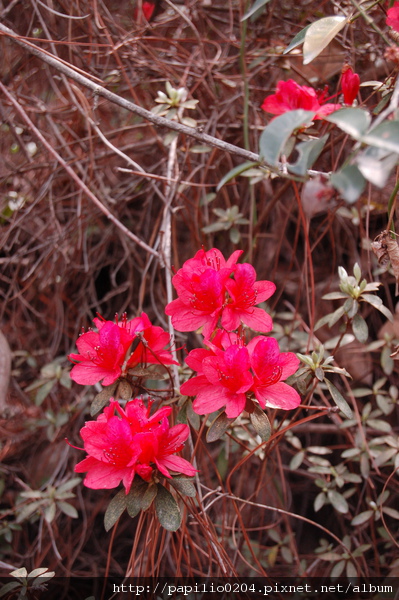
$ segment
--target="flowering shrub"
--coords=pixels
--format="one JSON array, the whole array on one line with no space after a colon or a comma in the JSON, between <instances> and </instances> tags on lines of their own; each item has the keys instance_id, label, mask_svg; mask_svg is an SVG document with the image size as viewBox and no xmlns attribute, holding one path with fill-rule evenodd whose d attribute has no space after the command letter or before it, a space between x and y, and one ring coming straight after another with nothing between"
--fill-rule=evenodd
<instances>
[{"instance_id":1,"label":"flowering shrub","mask_svg":"<svg viewBox=\"0 0 399 600\"><path fill-rule=\"evenodd\" d=\"M172 280L179 297L167 305L165 311L178 331L191 331L201 328L205 347L192 350L187 357L187 364L198 374L181 385L181 394L195 397L193 409L197 414L204 415L218 411L224 407L227 419L235 419L246 409L250 415L267 407L289 410L300 405L299 393L283 381L297 370L300 360L291 352L280 352L276 339L258 335L246 342L247 328L268 333L273 327L271 316L264 310L256 306L274 294L275 286L271 281L256 281L256 271L249 263L237 264L242 251L236 251L226 260L217 248L208 251L200 250L181 267ZM130 493L136 475L152 489L157 485L158 506L167 491L159 491L159 478L173 479L171 473L193 477L197 471L187 460L176 455L183 447L189 435L189 426L183 423L170 427L167 417L173 412L171 406L162 406L151 415L153 400L148 397L147 408L141 398L130 399L135 376L143 372L135 369L138 365L145 368L150 364L179 365L165 348L170 342L170 335L160 327L153 326L146 313L129 321L126 315L114 322L99 318L93 320L99 332L85 331L76 342L80 354L71 353L68 358L75 363L70 378L83 385L102 382L107 387L98 396L102 402L99 406L94 403L94 414L105 407L95 421L87 421L81 432L87 457L75 466L75 472L87 472L83 484L94 489L113 489L122 482L126 494ZM257 416L258 429L269 422L263 412L261 417ZM112 395L116 390L126 402L124 409ZM106 527L110 527L115 521L107 516ZM176 527L176 520L172 525L163 523L167 527Z\"/></svg>"},{"instance_id":2,"label":"flowering shrub","mask_svg":"<svg viewBox=\"0 0 399 600\"><path fill-rule=\"evenodd\" d=\"M392 7L388 9L387 14L386 24L391 27L396 31L399 32L399 3L397 0Z\"/></svg>"}]
</instances>

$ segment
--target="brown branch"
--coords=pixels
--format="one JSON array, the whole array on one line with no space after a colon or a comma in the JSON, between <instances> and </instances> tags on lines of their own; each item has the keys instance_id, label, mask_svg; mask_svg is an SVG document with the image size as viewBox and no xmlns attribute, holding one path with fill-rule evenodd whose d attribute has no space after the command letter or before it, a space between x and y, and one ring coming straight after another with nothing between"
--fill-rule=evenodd
<instances>
[{"instance_id":1,"label":"brown branch","mask_svg":"<svg viewBox=\"0 0 399 600\"><path fill-rule=\"evenodd\" d=\"M27 124L30 129L40 142L49 152L66 171L79 187L110 221L114 223L123 233L138 245L152 255L158 258L159 253L139 238L122 224L97 197L79 177L75 172L58 153L35 126L23 108L9 92L5 86L0 81L0 89L11 103L17 112Z\"/></svg>"},{"instance_id":2,"label":"brown branch","mask_svg":"<svg viewBox=\"0 0 399 600\"><path fill-rule=\"evenodd\" d=\"M116 104L129 111L136 114L158 126L174 130L196 139L202 143L219 149L241 157L250 161L260 161L259 155L209 135L198 130L177 122L156 115L149 111L110 91L102 86L95 83L89 79L89 74L83 75L81 70L77 71L74 67L56 57L52 54L43 50L36 45L26 40L4 25L0 23L0 34L5 36L14 41L26 50L76 82L89 89L96 95L100 96L115 104Z\"/></svg>"}]
</instances>

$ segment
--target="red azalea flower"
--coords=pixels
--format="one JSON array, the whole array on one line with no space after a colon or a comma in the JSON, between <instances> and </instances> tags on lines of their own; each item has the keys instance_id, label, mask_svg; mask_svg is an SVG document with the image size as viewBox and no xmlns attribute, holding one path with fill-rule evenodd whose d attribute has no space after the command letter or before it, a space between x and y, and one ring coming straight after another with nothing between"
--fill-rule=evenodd
<instances>
[{"instance_id":1,"label":"red azalea flower","mask_svg":"<svg viewBox=\"0 0 399 600\"><path fill-rule=\"evenodd\" d=\"M274 338L261 336L257 336L250 341L247 347L250 357L251 366L254 373L254 382L251 388L262 409L268 406L272 408L277 408L288 410L295 408L300 404L300 396L292 387L282 381L296 372L300 361L294 353L288 352L280 353L278 343Z\"/></svg>"},{"instance_id":2,"label":"red azalea flower","mask_svg":"<svg viewBox=\"0 0 399 600\"><path fill-rule=\"evenodd\" d=\"M71 362L76 362L70 373L71 378L76 382L83 385L90 385L103 380L103 385L106 386L111 384L116 381L121 374L121 368L124 362L126 354L134 338L127 330L126 327L121 326L111 321L106 321L98 319L94 319L94 323L98 326L99 332L89 331L81 335L76 342L79 354L70 354L68 357Z\"/></svg>"},{"instance_id":3,"label":"red azalea flower","mask_svg":"<svg viewBox=\"0 0 399 600\"><path fill-rule=\"evenodd\" d=\"M193 331L203 326L203 337L208 337L213 333L222 311L225 300L225 283L236 267L236 261L243 251L235 251L226 262L220 251L214 248L208 251L200 250L193 259L186 261L173 278L172 282L177 292L179 298L168 304L165 309L165 313L171 317L173 326L179 331Z\"/></svg>"},{"instance_id":4,"label":"red azalea flower","mask_svg":"<svg viewBox=\"0 0 399 600\"><path fill-rule=\"evenodd\" d=\"M228 330L236 330L240 326L241 322L256 331L264 332L268 332L272 329L273 325L271 317L262 309L254 307L258 304L268 299L274 292L276 288L275 284L266 280L256 282L256 271L250 264L246 263L237 265L234 275L234 279L229 279L226 283L226 287L231 297L227 305L223 311L221 323L224 328Z\"/></svg>"},{"instance_id":5,"label":"red azalea flower","mask_svg":"<svg viewBox=\"0 0 399 600\"><path fill-rule=\"evenodd\" d=\"M315 119L320 119L341 108L341 105L329 103L323 105L325 93L317 95L315 90L307 86L302 86L291 79L290 80L278 82L275 94L266 97L261 107L264 111L274 115L280 115L291 110L302 109L315 112Z\"/></svg>"},{"instance_id":6,"label":"red azalea flower","mask_svg":"<svg viewBox=\"0 0 399 600\"><path fill-rule=\"evenodd\" d=\"M244 410L246 402L245 392L250 389L253 383L253 377L249 370L250 368L249 355L246 347L241 347L234 343L224 351L214 347L215 352L209 350L202 360L198 376L187 381L181 387L181 393L185 395L196 396L193 405L194 411L198 414L208 414L226 406L225 412L228 418L235 418ZM193 361L188 355L187 360L188 364L194 365L200 358L199 352L194 350Z\"/></svg>"},{"instance_id":7,"label":"red azalea flower","mask_svg":"<svg viewBox=\"0 0 399 600\"><path fill-rule=\"evenodd\" d=\"M138 333L141 333L141 340L129 358L126 366L131 368L139 364L180 364L173 360L172 355L164 348L170 341L170 335L160 327L153 326L145 312L141 316L129 321L125 314L120 322L116 315L116 323L97 318L93 320L99 331L97 332L89 331L81 335L76 342L80 354L71 354L67 357L73 362L77 363L72 369L70 375L75 382L84 385L90 385L102 380L104 386L112 384L121 376L127 353Z\"/></svg>"},{"instance_id":8,"label":"red azalea flower","mask_svg":"<svg viewBox=\"0 0 399 600\"><path fill-rule=\"evenodd\" d=\"M171 411L171 407L163 407L150 416L150 405L147 409L140 399L131 400L123 410L118 403L111 399L111 403L96 420L87 422L81 430L84 446L88 456L75 466L75 472L88 472L83 483L88 487L94 489L111 489L117 487L121 480L128 494L136 472L147 481L156 467L165 476L170 477L169 469L192 477L196 471L187 460L173 455L181 449L189 433L188 425L178 425L170 428L167 417Z\"/></svg>"},{"instance_id":9,"label":"red azalea flower","mask_svg":"<svg viewBox=\"0 0 399 600\"><path fill-rule=\"evenodd\" d=\"M397 0L394 4L387 12L386 24L391 27L396 31L399 32L399 3Z\"/></svg>"},{"instance_id":10,"label":"red azalea flower","mask_svg":"<svg viewBox=\"0 0 399 600\"><path fill-rule=\"evenodd\" d=\"M170 342L170 335L161 327L152 325L146 313L142 312L141 316L134 319L129 322L127 327L130 334L134 336L141 333L141 341L133 352L128 360L127 366L131 368L139 364L161 364L168 365L172 364L179 365L177 361L173 360L171 353L164 349Z\"/></svg>"},{"instance_id":11,"label":"red azalea flower","mask_svg":"<svg viewBox=\"0 0 399 600\"><path fill-rule=\"evenodd\" d=\"M353 72L352 68L348 65L345 65L342 71L341 85L345 104L351 106L356 98L358 94L360 86L360 78L358 74Z\"/></svg>"}]
</instances>

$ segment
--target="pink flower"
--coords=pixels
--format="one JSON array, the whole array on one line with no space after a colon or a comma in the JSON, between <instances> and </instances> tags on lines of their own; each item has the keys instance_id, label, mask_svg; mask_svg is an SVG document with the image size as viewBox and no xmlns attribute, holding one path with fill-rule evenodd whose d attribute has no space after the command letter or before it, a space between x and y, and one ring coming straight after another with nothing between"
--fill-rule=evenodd
<instances>
[{"instance_id":1,"label":"pink flower","mask_svg":"<svg viewBox=\"0 0 399 600\"><path fill-rule=\"evenodd\" d=\"M353 72L352 68L348 65L345 65L342 71L341 85L345 104L351 106L356 98L358 94L360 86L360 78L358 74Z\"/></svg>"},{"instance_id":2,"label":"pink flower","mask_svg":"<svg viewBox=\"0 0 399 600\"><path fill-rule=\"evenodd\" d=\"M151 2L146 1L142 1L142 13L148 22L151 18L155 8L155 4ZM136 7L134 10L134 18L135 20L139 20L139 15L138 10Z\"/></svg>"},{"instance_id":3,"label":"pink flower","mask_svg":"<svg viewBox=\"0 0 399 600\"><path fill-rule=\"evenodd\" d=\"M275 285L268 281L262 281L256 282L256 273L253 267L247 263L241 264L235 264L242 251L235 251L227 261L216 248L207 252L199 251L194 258L185 262L183 266L175 275L172 280L178 294L179 298L168 304L165 310L166 314L171 316L173 326L179 331L191 331L203 327L202 333L205 338L210 338L221 318L221 327L231 331L239 328L242 322L258 331L266 332L272 329L272 321L269 315L264 311L254 307L268 298L275 292Z\"/></svg>"},{"instance_id":4,"label":"pink flower","mask_svg":"<svg viewBox=\"0 0 399 600\"><path fill-rule=\"evenodd\" d=\"M187 365L194 367L202 359L201 364L198 370L200 374L184 383L181 387L181 393L185 395L196 396L193 405L194 411L199 414L207 414L215 411L225 406L226 417L235 418L244 410L246 402L246 396L245 392L249 390L253 384L253 377L249 370L250 366L248 348L233 344L224 351L215 347L211 350L193 350L187 358Z\"/></svg>"},{"instance_id":5,"label":"pink flower","mask_svg":"<svg viewBox=\"0 0 399 600\"><path fill-rule=\"evenodd\" d=\"M247 263L237 265L234 275L234 279L230 279L226 282L226 286L231 298L223 312L221 324L227 330L237 330L241 322L256 331L264 332L268 332L273 328L272 318L262 309L254 306L268 299L274 292L276 288L275 284L269 281L260 281L256 282L256 273L254 268Z\"/></svg>"},{"instance_id":6,"label":"pink flower","mask_svg":"<svg viewBox=\"0 0 399 600\"><path fill-rule=\"evenodd\" d=\"M128 493L136 473L149 482L155 467L166 477L171 478L169 470L191 476L197 472L188 461L174 454L181 450L189 434L189 426L181 424L170 428L167 417L171 411L171 407L163 407L150 416L150 405L147 409L139 398L127 403L124 410L119 404L111 399L111 403L96 420L87 422L81 430L84 446L88 456L75 466L75 472L88 472L83 483L88 487L94 489L111 489L117 487L121 481Z\"/></svg>"},{"instance_id":7,"label":"pink flower","mask_svg":"<svg viewBox=\"0 0 399 600\"><path fill-rule=\"evenodd\" d=\"M280 115L291 110L302 109L315 112L315 119L320 119L341 108L341 105L329 103L325 104L325 92L317 94L314 89L307 86L302 86L296 83L294 80L290 79L291 80L278 82L275 94L266 97L261 107L265 111L274 115Z\"/></svg>"},{"instance_id":8,"label":"pink flower","mask_svg":"<svg viewBox=\"0 0 399 600\"><path fill-rule=\"evenodd\" d=\"M198 251L193 259L186 261L173 278L172 282L177 292L179 298L169 303L165 309L165 313L171 317L173 326L179 331L193 331L203 326L203 337L209 337L214 330L221 314L225 300L225 283L235 268L238 257L242 254L242 251L235 251L227 261L218 249L214 248L206 252L202 250Z\"/></svg>"},{"instance_id":9,"label":"pink flower","mask_svg":"<svg viewBox=\"0 0 399 600\"><path fill-rule=\"evenodd\" d=\"M70 373L71 378L76 382L83 385L90 385L103 380L103 385L106 386L111 384L117 380L121 374L121 368L124 362L126 354L134 338L126 329L111 321L102 321L99 319L94 319L94 323L98 326L99 332L89 331L81 335L76 342L79 354L70 354L68 357L71 362L76 362Z\"/></svg>"},{"instance_id":10,"label":"pink flower","mask_svg":"<svg viewBox=\"0 0 399 600\"><path fill-rule=\"evenodd\" d=\"M129 321L124 314L120 322L116 316L116 323L98 318L93 320L99 332L89 331L82 334L76 342L79 354L70 354L68 357L71 362L77 363L72 369L70 375L75 382L84 385L90 385L101 381L104 386L114 383L122 374L122 367L131 368L139 364L177 364L168 351L163 349L170 341L170 335L160 327L153 326L144 311L141 316ZM129 358L127 354L135 339L139 339L139 343ZM141 338L137 337L140 332Z\"/></svg>"},{"instance_id":11,"label":"pink flower","mask_svg":"<svg viewBox=\"0 0 399 600\"><path fill-rule=\"evenodd\" d=\"M397 0L394 4L387 12L386 24L391 27L396 31L399 32L399 3Z\"/></svg>"},{"instance_id":12,"label":"pink flower","mask_svg":"<svg viewBox=\"0 0 399 600\"><path fill-rule=\"evenodd\" d=\"M288 410L295 408L300 404L300 396L292 387L282 381L296 372L300 361L294 353L288 352L280 353L278 343L274 338L261 336L257 336L250 341L247 347L250 357L250 362L252 370L254 374L254 382L251 388L262 409L268 406L272 408L277 408Z\"/></svg>"},{"instance_id":13,"label":"pink flower","mask_svg":"<svg viewBox=\"0 0 399 600\"><path fill-rule=\"evenodd\" d=\"M170 342L170 335L161 327L152 325L146 313L142 312L141 316L134 319L127 323L127 328L130 334L136 336L141 333L141 341L128 359L127 367L131 368L139 364L162 364L166 365L173 364L180 365L177 361L173 360L171 353L164 349Z\"/></svg>"}]
</instances>

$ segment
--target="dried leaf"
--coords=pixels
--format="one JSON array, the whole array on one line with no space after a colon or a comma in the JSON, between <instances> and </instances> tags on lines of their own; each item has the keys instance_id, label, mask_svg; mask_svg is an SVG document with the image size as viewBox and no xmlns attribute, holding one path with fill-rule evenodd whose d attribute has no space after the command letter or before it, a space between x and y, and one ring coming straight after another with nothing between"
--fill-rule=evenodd
<instances>
[{"instance_id":1,"label":"dried leaf","mask_svg":"<svg viewBox=\"0 0 399 600\"><path fill-rule=\"evenodd\" d=\"M391 237L391 233L386 230L380 233L371 245L372 250L376 254L379 264L386 268L390 260L396 281L395 296L399 295L399 248L398 243Z\"/></svg>"}]
</instances>

